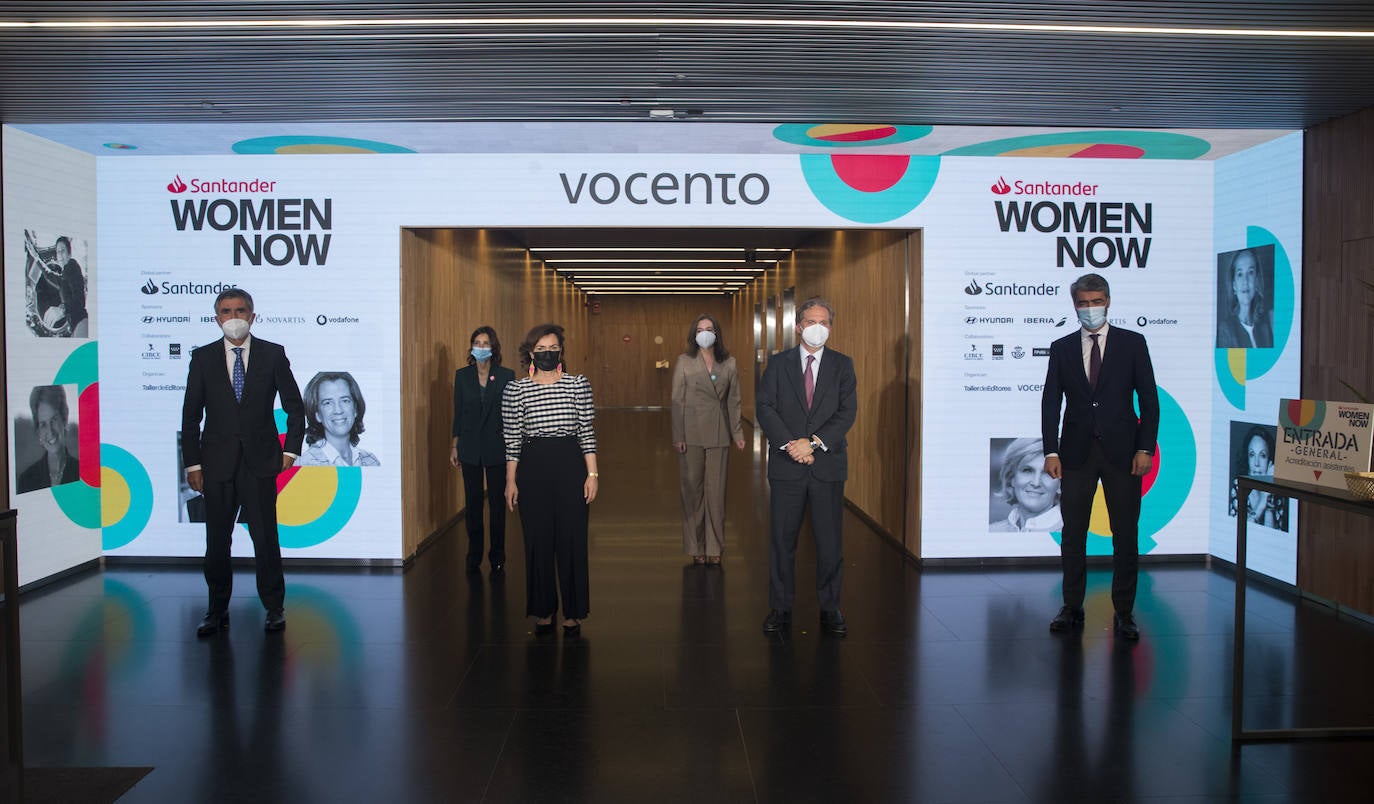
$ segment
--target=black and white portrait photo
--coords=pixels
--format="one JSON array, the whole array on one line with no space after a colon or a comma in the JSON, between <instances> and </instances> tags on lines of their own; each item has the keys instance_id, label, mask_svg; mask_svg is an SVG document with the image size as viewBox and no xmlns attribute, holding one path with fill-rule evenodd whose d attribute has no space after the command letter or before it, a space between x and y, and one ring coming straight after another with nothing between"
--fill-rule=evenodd
<instances>
[{"instance_id":1,"label":"black and white portrait photo","mask_svg":"<svg viewBox=\"0 0 1374 804\"><path fill-rule=\"evenodd\" d=\"M1274 455L1277 433L1276 426L1234 421L1230 422L1230 459L1228 516L1235 518L1238 513L1238 476L1243 475L1273 476L1274 471ZM1289 525L1289 499L1252 489L1247 498L1247 515L1250 522L1287 532Z\"/></svg>"},{"instance_id":2,"label":"black and white portrait photo","mask_svg":"<svg viewBox=\"0 0 1374 804\"><path fill-rule=\"evenodd\" d=\"M989 532L1045 532L1062 530L1060 509L1060 481L1047 475L1044 470L1045 458L1041 439L1037 437L990 439L989 488Z\"/></svg>"},{"instance_id":3,"label":"black and white portrait photo","mask_svg":"<svg viewBox=\"0 0 1374 804\"><path fill-rule=\"evenodd\" d=\"M1274 249L1273 244L1217 254L1217 348L1272 348L1274 344L1273 316L1274 312Z\"/></svg>"},{"instance_id":4,"label":"black and white portrait photo","mask_svg":"<svg viewBox=\"0 0 1374 804\"><path fill-rule=\"evenodd\" d=\"M85 258L85 242L63 234L45 241L31 229L24 231L25 263L25 297L27 326L37 337L89 337L89 319L87 307L88 280L83 265Z\"/></svg>"},{"instance_id":5,"label":"black and white portrait photo","mask_svg":"<svg viewBox=\"0 0 1374 804\"><path fill-rule=\"evenodd\" d=\"M45 385L32 387L27 409L18 412L14 418L16 492L24 493L76 482L80 479L79 468L77 389L76 385Z\"/></svg>"},{"instance_id":6,"label":"black and white portrait photo","mask_svg":"<svg viewBox=\"0 0 1374 804\"><path fill-rule=\"evenodd\" d=\"M302 393L306 419L305 446L296 466L380 466L380 459L361 444L365 429L364 420L366 405L361 389L351 373L343 371L324 371L316 374L306 384Z\"/></svg>"}]
</instances>

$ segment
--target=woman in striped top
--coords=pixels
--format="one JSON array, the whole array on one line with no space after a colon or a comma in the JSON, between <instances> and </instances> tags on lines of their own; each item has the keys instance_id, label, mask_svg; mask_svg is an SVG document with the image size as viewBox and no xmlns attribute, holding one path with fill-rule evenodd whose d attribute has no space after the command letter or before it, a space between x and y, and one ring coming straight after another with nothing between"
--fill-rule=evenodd
<instances>
[{"instance_id":1,"label":"woman in striped top","mask_svg":"<svg viewBox=\"0 0 1374 804\"><path fill-rule=\"evenodd\" d=\"M552 323L534 326L518 349L528 377L507 384L501 401L506 450L506 500L509 510L519 508L526 553L527 616L536 617L536 634L551 634L561 595L564 631L569 635L580 634L580 622L589 612L588 577L588 505L597 497L598 480L592 389L585 376L565 373L564 328Z\"/></svg>"}]
</instances>

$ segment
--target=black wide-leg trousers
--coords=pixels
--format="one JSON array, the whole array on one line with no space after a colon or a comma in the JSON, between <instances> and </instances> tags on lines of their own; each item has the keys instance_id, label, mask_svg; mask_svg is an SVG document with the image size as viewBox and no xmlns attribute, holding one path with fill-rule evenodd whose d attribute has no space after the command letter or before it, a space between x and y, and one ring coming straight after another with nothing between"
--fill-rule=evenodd
<instances>
[{"instance_id":1,"label":"black wide-leg trousers","mask_svg":"<svg viewBox=\"0 0 1374 804\"><path fill-rule=\"evenodd\" d=\"M588 530L588 506L584 498L584 486L587 475L586 464L576 436L528 439L523 445L516 475L518 502L526 553L527 616L551 617L558 609L561 595L563 618L583 620L589 613Z\"/></svg>"}]
</instances>

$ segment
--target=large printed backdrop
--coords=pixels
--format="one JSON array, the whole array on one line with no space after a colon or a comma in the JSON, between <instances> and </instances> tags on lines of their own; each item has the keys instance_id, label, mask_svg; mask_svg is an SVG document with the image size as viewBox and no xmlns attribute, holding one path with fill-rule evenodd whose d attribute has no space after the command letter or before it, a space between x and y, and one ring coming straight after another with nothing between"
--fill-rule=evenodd
<instances>
[{"instance_id":1,"label":"large printed backdrop","mask_svg":"<svg viewBox=\"0 0 1374 804\"><path fill-rule=\"evenodd\" d=\"M1148 481L1141 539L1144 553L1200 553L1216 546L1206 533L1219 489L1205 481L1214 464L1213 409L1221 382L1214 342L1218 253L1241 236L1214 227L1213 176L1223 163L1191 161L1206 145L1122 132L999 141L966 156L874 156L845 152L851 131L831 142L820 128L781 130L777 137L835 150L801 155L280 155L103 158L95 161L99 228L89 247L98 253L100 421L103 550L126 555L200 555L204 541L191 496L181 482L177 432L189 350L217 339L210 302L225 286L245 287L257 300L256 336L285 344L301 386L350 378L366 405L366 429L359 444L375 457L375 466L303 467L282 480L283 545L290 556L400 558L399 361L377 358L399 354L399 232L402 227L644 226L849 227L864 225L925 229L923 277L923 554L928 557L1031 556L1058 554L1053 511L1010 516L1016 504L1055 497L1042 478L1014 477L1012 446L1037 438L1047 344L1075 327L1067 285L1086 270L1102 272L1112 282L1112 323L1144 332L1152 349L1164 410L1157 463ZM1093 518L1094 551L1104 551L1111 533L1103 514ZM1267 164L1294 185L1301 173L1288 159ZM1279 360L1264 377L1281 384L1297 369ZM923 138L925 128L888 127L883 137ZM1294 277L1297 244L1284 243ZM1296 329L1280 353L1297 349ZM1254 217L1275 230L1274 215ZM41 222L44 234L67 230Z\"/></svg>"}]
</instances>

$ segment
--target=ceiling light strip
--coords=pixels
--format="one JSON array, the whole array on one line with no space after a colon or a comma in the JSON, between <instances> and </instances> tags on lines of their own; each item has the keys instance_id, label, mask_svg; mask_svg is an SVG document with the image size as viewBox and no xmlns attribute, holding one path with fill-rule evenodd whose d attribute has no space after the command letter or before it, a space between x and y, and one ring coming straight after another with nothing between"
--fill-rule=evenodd
<instances>
[{"instance_id":1,"label":"ceiling light strip","mask_svg":"<svg viewBox=\"0 0 1374 804\"><path fill-rule=\"evenodd\" d=\"M450 28L503 26L512 28L617 27L671 28L688 27L863 30L868 31L927 31L1006 32L1148 36L1229 37L1241 38L1356 39L1374 38L1374 31L1355 30L1238 28L1169 26L1094 25L998 22L948 22L921 20L878 20L682 17L497 17L489 18L313 18L153 20L0 20L0 29L61 30L117 29L121 30L292 29L390 28L409 27Z\"/></svg>"}]
</instances>

